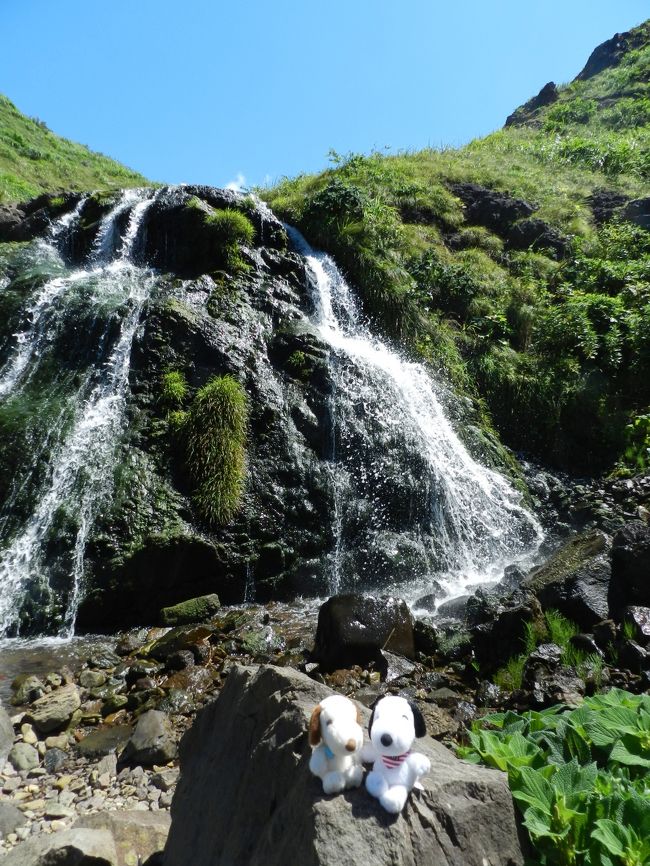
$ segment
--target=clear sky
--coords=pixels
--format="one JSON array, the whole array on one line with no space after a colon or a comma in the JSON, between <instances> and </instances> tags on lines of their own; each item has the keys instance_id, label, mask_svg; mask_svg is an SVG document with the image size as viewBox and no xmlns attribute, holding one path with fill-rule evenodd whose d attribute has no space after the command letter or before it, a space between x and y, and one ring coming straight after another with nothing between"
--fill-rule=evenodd
<instances>
[{"instance_id":1,"label":"clear sky","mask_svg":"<svg viewBox=\"0 0 650 866\"><path fill-rule=\"evenodd\" d=\"M567 82L580 70L592 49L607 38L644 20L650 13L648 0L454 0L144 0L0 0L0 90L28 115L40 117L53 131L114 157L154 180L224 185L242 175L249 186L325 167L329 148L342 152L461 144L501 126L507 115L548 81Z\"/></svg>"}]
</instances>

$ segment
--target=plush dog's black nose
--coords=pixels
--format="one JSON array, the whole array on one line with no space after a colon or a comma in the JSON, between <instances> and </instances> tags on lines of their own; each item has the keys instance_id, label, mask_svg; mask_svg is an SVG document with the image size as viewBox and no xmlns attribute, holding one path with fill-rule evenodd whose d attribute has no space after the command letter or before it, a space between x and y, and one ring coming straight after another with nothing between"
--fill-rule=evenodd
<instances>
[{"instance_id":1,"label":"plush dog's black nose","mask_svg":"<svg viewBox=\"0 0 650 866\"><path fill-rule=\"evenodd\" d=\"M383 746L387 747L391 745L393 741L392 737L388 734L383 734L380 739L381 743Z\"/></svg>"}]
</instances>

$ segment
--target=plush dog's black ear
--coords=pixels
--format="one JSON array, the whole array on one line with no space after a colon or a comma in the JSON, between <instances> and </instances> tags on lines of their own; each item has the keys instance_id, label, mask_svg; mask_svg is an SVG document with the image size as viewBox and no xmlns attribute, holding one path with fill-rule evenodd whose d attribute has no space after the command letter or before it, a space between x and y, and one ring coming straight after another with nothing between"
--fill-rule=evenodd
<instances>
[{"instance_id":1,"label":"plush dog's black ear","mask_svg":"<svg viewBox=\"0 0 650 866\"><path fill-rule=\"evenodd\" d=\"M426 724L423 716L418 706L414 702L408 701L409 705L413 713L415 734L417 739L426 735Z\"/></svg>"},{"instance_id":2,"label":"plush dog's black ear","mask_svg":"<svg viewBox=\"0 0 650 866\"><path fill-rule=\"evenodd\" d=\"M369 737L371 734L372 726L374 722L375 710L379 702L383 696L378 697L370 707L371 711L371 716L368 725L368 731Z\"/></svg>"}]
</instances>

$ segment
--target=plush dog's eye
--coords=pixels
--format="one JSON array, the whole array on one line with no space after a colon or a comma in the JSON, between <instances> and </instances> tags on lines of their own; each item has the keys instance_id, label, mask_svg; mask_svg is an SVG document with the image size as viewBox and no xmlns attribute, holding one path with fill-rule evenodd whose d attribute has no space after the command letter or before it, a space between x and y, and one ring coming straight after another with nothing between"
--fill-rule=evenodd
<instances>
[{"instance_id":1,"label":"plush dog's eye","mask_svg":"<svg viewBox=\"0 0 650 866\"><path fill-rule=\"evenodd\" d=\"M333 720L327 720L326 724L327 726L331 726L333 724Z\"/></svg>"}]
</instances>

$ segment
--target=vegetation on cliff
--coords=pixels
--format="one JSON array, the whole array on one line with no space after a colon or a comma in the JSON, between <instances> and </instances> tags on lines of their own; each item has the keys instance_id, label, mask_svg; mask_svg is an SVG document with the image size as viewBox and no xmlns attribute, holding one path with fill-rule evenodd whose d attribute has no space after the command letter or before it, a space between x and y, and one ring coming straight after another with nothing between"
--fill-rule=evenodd
<instances>
[{"instance_id":1,"label":"vegetation on cliff","mask_svg":"<svg viewBox=\"0 0 650 866\"><path fill-rule=\"evenodd\" d=\"M86 147L58 136L49 130L44 122L24 116L7 97L0 95L0 202L26 200L41 193L59 189L74 190L109 189L148 185L148 181L143 176L113 160Z\"/></svg>"},{"instance_id":2,"label":"vegetation on cliff","mask_svg":"<svg viewBox=\"0 0 650 866\"><path fill-rule=\"evenodd\" d=\"M362 294L366 312L389 334L448 374L456 387L485 402L505 442L562 466L582 471L609 468L620 458L638 464L639 449L631 453L628 426L645 414L650 400L650 244L641 199L650 192L650 23L628 34L625 52L608 56L563 88L551 88L550 102L516 111L505 128L460 149L428 150L391 156L332 155L333 167L319 175L287 179L262 194L278 214L298 225L312 243L331 252Z\"/></svg>"}]
</instances>

